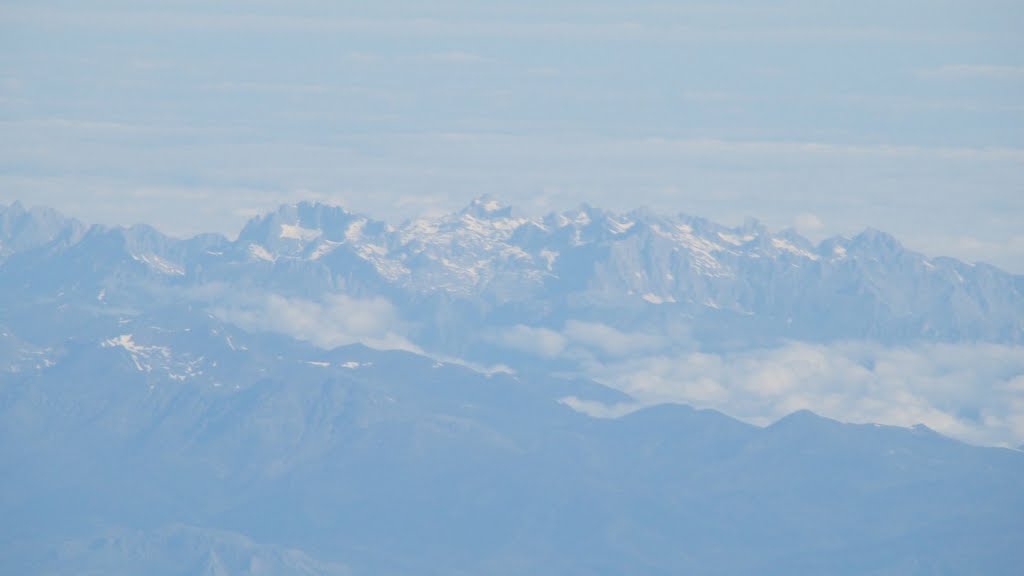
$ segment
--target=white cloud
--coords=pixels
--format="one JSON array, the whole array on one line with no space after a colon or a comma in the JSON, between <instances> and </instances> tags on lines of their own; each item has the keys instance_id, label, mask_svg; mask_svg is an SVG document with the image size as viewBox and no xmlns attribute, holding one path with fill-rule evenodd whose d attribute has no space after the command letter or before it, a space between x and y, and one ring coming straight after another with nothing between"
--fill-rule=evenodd
<instances>
[{"instance_id":1,"label":"white cloud","mask_svg":"<svg viewBox=\"0 0 1024 576\"><path fill-rule=\"evenodd\" d=\"M324 349L357 343L380 349L397 349L421 353L420 349L405 337L406 328L399 319L397 312L391 303L382 298L357 299L343 294L328 295L319 301L285 297L274 293L247 297L234 297L230 303L223 303L212 307L215 315L246 330L276 332L309 342Z\"/></svg>"},{"instance_id":2,"label":"white cloud","mask_svg":"<svg viewBox=\"0 0 1024 576\"><path fill-rule=\"evenodd\" d=\"M802 234L807 236L819 234L824 228L824 224L818 216L812 213L804 212L796 216L793 224L795 229Z\"/></svg>"},{"instance_id":3,"label":"white cloud","mask_svg":"<svg viewBox=\"0 0 1024 576\"><path fill-rule=\"evenodd\" d=\"M616 417L655 404L680 403L715 409L752 423L765 424L804 408L842 421L871 422L904 426L923 423L948 436L977 444L1018 446L1024 443L1024 346L977 343L923 343L906 346L890 346L868 341L825 343L792 342L776 347L722 354L692 352L686 335L628 333L603 324L569 321L561 331L519 325L503 333L500 343L543 358L562 358L575 360L587 376L631 395L636 401L611 405L574 398L562 399L563 404L597 417Z\"/></svg>"},{"instance_id":4,"label":"white cloud","mask_svg":"<svg viewBox=\"0 0 1024 576\"><path fill-rule=\"evenodd\" d=\"M549 358L561 355L564 351L567 341L563 335L555 331L543 328L537 328L521 325L517 325L509 329L502 331L493 338L496 342L508 348L534 355Z\"/></svg>"},{"instance_id":5,"label":"white cloud","mask_svg":"<svg viewBox=\"0 0 1024 576\"><path fill-rule=\"evenodd\" d=\"M641 333L625 333L605 324L592 322L585 322L570 320L565 324L564 331L565 337L574 345L596 351L604 355L614 357L620 357L632 354L657 350L663 347L665 341L659 336Z\"/></svg>"},{"instance_id":6,"label":"white cloud","mask_svg":"<svg viewBox=\"0 0 1024 576\"><path fill-rule=\"evenodd\" d=\"M782 346L717 354L695 351L688 334L682 329L670 334L629 333L600 323L568 321L561 331L519 325L503 333L500 344L541 357L572 359L588 377L629 394L635 401L610 405L569 397L562 402L595 417L616 417L647 406L663 403L685 403L701 408L711 408L762 426L804 408L842 421L909 426L922 423L946 435L978 444L1021 445L1024 441L1024 347L989 344L920 344L892 348L868 340L823 344L792 342Z\"/></svg>"},{"instance_id":7,"label":"white cloud","mask_svg":"<svg viewBox=\"0 0 1024 576\"><path fill-rule=\"evenodd\" d=\"M791 343L782 347L718 355L705 353L644 355L588 367L589 376L635 396L638 406L669 402L683 402L703 408L714 408L732 416L764 425L793 411L804 408L838 420L908 426L921 423L947 435L975 443L1018 445L1024 441L1024 347L983 344L927 344L891 348L867 341L830 344ZM598 407L580 406L599 415L624 411L624 407Z\"/></svg>"},{"instance_id":8,"label":"white cloud","mask_svg":"<svg viewBox=\"0 0 1024 576\"><path fill-rule=\"evenodd\" d=\"M638 410L644 406L637 403L619 403L611 405L604 404L596 401L581 399L575 396L568 396L560 400L560 402L579 412L584 413L596 418L617 418Z\"/></svg>"},{"instance_id":9,"label":"white cloud","mask_svg":"<svg viewBox=\"0 0 1024 576\"><path fill-rule=\"evenodd\" d=\"M687 345L692 342L688 331L683 327L672 328L665 333L625 332L603 323L568 320L560 330L538 327L519 325L497 331L489 336L490 340L503 347L544 358L568 358L583 366L601 365L602 362L634 356L654 354L672 345Z\"/></svg>"}]
</instances>

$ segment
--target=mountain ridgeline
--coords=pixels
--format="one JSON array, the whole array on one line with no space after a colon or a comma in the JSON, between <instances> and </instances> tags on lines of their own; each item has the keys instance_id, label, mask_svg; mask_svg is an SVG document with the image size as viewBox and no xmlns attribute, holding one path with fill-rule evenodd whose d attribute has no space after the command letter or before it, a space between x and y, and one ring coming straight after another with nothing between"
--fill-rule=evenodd
<instances>
[{"instance_id":1,"label":"mountain ridgeline","mask_svg":"<svg viewBox=\"0 0 1024 576\"><path fill-rule=\"evenodd\" d=\"M588 207L535 219L520 218L491 199L481 198L459 213L392 226L333 206L298 203L250 221L234 241L215 234L174 240L147 226L116 228L83 225L44 208L0 208L0 574L438 574L1017 574L1024 563L1024 452L960 444L929 429L841 423L801 410L766 426L753 426L715 411L668 404L638 410L618 418L595 418L573 409L572 400L613 406L631 401L627 394L574 375L572 360L518 354L492 335L504 329L556 330L574 322L645 333L685 328L685 339L700 349L753 347L784 340L868 339L886 343L966 341L1021 345L1024 307L1022 278L992 267L918 255L879 231L812 244L790 232L774 233L754 223L735 229L684 216L612 214ZM502 361L516 370L484 372L471 366ZM376 345L332 345L360 335ZM341 298L344 313L318 318Z\"/></svg>"},{"instance_id":2,"label":"mountain ridgeline","mask_svg":"<svg viewBox=\"0 0 1024 576\"><path fill-rule=\"evenodd\" d=\"M152 301L171 292L199 299L212 292L202 287L227 286L235 294L268 291L287 297L317 298L339 293L359 298L381 298L391 303L408 327L410 339L423 350L486 361L502 356L476 335L504 326L522 325L558 328L568 319L597 319L621 329L659 329L684 323L699 346L709 349L762 345L783 340L872 339L888 343L977 341L1013 344L1024 342L1024 278L984 264L967 264L947 257L929 257L905 249L895 238L871 228L851 238L835 237L814 245L792 231L773 233L755 222L734 229L689 216L661 216L644 210L619 215L588 207L535 219L515 217L510 209L485 196L456 214L408 221L396 227L334 206L300 203L251 220L234 241L214 234L181 240L169 238L146 226L123 228L89 227L41 208L26 212L18 203L0 211L0 290L14 298L58 297L65 302L88 302L112 307Z\"/></svg>"}]
</instances>

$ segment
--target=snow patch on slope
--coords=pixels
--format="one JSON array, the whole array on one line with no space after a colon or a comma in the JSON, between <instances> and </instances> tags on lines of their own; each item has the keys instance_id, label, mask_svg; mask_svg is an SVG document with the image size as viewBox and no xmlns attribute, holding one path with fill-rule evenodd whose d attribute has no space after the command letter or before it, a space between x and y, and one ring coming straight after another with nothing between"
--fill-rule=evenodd
<instances>
[{"instance_id":1,"label":"snow patch on slope","mask_svg":"<svg viewBox=\"0 0 1024 576\"><path fill-rule=\"evenodd\" d=\"M124 334L117 337L106 340L100 345L104 348L108 348L119 347L127 351L130 355L136 368L140 371L150 372L154 369L154 360L162 360L167 361L170 357L170 351L167 347L141 345L134 342L132 334Z\"/></svg>"},{"instance_id":2,"label":"snow patch on slope","mask_svg":"<svg viewBox=\"0 0 1024 576\"><path fill-rule=\"evenodd\" d=\"M250 244L248 247L249 254L254 258L263 261L272 262L276 261L276 257L270 253L267 249L262 246L255 244Z\"/></svg>"},{"instance_id":3,"label":"snow patch on slope","mask_svg":"<svg viewBox=\"0 0 1024 576\"><path fill-rule=\"evenodd\" d=\"M647 293L642 295L642 299L652 304L656 304L675 303L676 301L674 297L670 296L659 296L652 293Z\"/></svg>"},{"instance_id":4,"label":"snow patch on slope","mask_svg":"<svg viewBox=\"0 0 1024 576\"><path fill-rule=\"evenodd\" d=\"M635 226L635 222L629 220L617 221L609 217L607 221L609 231L616 235L624 234Z\"/></svg>"},{"instance_id":5,"label":"snow patch on slope","mask_svg":"<svg viewBox=\"0 0 1024 576\"><path fill-rule=\"evenodd\" d=\"M323 240L309 256L309 260L317 260L334 251L341 243L328 240Z\"/></svg>"},{"instance_id":6,"label":"snow patch on slope","mask_svg":"<svg viewBox=\"0 0 1024 576\"><path fill-rule=\"evenodd\" d=\"M787 252L812 260L818 260L818 256L812 253L798 247L786 240L781 238L773 238L771 241L772 245L777 249Z\"/></svg>"},{"instance_id":7,"label":"snow patch on slope","mask_svg":"<svg viewBox=\"0 0 1024 576\"><path fill-rule=\"evenodd\" d=\"M176 276L185 276L185 271L182 267L172 263L154 254L144 254L138 255L132 254L132 258L137 261L142 262L147 265L150 269L162 274Z\"/></svg>"}]
</instances>

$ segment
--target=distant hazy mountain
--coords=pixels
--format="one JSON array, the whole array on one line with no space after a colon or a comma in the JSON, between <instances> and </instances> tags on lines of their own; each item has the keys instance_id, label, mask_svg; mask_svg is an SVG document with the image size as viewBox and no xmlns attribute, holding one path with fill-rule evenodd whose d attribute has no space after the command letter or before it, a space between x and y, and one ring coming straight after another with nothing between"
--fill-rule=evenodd
<instances>
[{"instance_id":1,"label":"distant hazy mountain","mask_svg":"<svg viewBox=\"0 0 1024 576\"><path fill-rule=\"evenodd\" d=\"M531 221L484 197L457 214L391 226L330 206L299 204L251 221L234 241L215 235L173 240L148 227L87 227L47 210L8 206L0 214L0 574L794 574L1017 574L1024 561L1024 452L964 445L923 427L851 426L801 411L763 428L715 412L665 404L616 419L594 419L570 408L568 398L610 405L630 401L623 393L571 376L574 358L557 356L557 328L576 327L624 356L637 344L601 327L668 334L679 324L698 347L750 347L780 339L868 338L885 342L972 341L1019 344L1022 338L1022 279L991 267L914 254L878 231L812 245L793 233L771 233L755 223L735 230L686 216L615 215L588 208ZM516 373L483 372L467 367L476 361L514 365ZM527 354L496 337L506 329L537 349ZM329 344L360 339L412 352Z\"/></svg>"}]
</instances>

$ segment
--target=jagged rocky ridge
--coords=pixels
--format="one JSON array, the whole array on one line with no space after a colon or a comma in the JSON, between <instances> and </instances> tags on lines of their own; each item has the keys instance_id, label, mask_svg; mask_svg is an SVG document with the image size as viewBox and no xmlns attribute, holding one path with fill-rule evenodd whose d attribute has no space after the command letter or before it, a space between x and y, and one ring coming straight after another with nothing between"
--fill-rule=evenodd
<instances>
[{"instance_id":1,"label":"jagged rocky ridge","mask_svg":"<svg viewBox=\"0 0 1024 576\"><path fill-rule=\"evenodd\" d=\"M934 341L983 341L1015 344L1024 341L1024 278L984 264L967 264L950 258L930 257L905 249L895 238L871 228L851 238L834 237L815 245L792 231L772 232L754 221L735 229L686 215L666 216L640 210L620 215L589 207L539 218L521 218L486 196L457 213L391 225L331 205L300 203L251 220L234 241L214 234L181 240L169 238L146 226L127 228L85 227L45 209L27 211L17 203L0 211L0 290L18 298L46 296L117 307L161 296L161 290L226 285L235 291L269 290L282 295L310 298L339 293L361 298L382 297L398 308L414 342L428 351L487 360L499 355L478 337L485 327L523 325L558 328L568 319L594 319L624 329L662 329L669 324L685 324L700 346L755 346L786 339L874 339L887 342ZM201 299L201 289L189 293Z\"/></svg>"}]
</instances>

